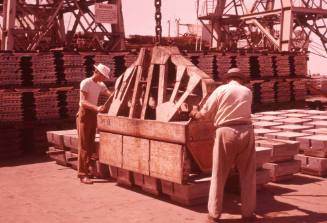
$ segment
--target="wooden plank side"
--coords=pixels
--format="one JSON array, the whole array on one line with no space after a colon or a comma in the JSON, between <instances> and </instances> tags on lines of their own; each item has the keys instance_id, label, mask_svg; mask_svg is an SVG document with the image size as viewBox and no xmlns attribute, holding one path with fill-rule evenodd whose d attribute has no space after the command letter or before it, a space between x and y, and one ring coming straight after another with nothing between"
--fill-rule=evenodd
<instances>
[{"instance_id":1,"label":"wooden plank side","mask_svg":"<svg viewBox=\"0 0 327 223\"><path fill-rule=\"evenodd\" d=\"M169 122L173 117L181 106L193 91L200 82L201 80L199 76L194 75L190 77L187 87L186 91L183 94L179 99L176 104L168 109L164 112L163 113L162 109L157 108L156 114L157 120Z\"/></svg>"},{"instance_id":2,"label":"wooden plank side","mask_svg":"<svg viewBox=\"0 0 327 223\"><path fill-rule=\"evenodd\" d=\"M113 115L118 115L119 112L123 106L127 104L127 99L129 99L126 95L131 93L131 90L133 86L133 80L135 79L137 67L131 67L130 70L127 71L130 73L125 72L123 79L123 83L122 83L120 88L118 89L118 93L116 94L115 95L109 109L108 114Z\"/></svg>"},{"instance_id":3,"label":"wooden plank side","mask_svg":"<svg viewBox=\"0 0 327 223\"><path fill-rule=\"evenodd\" d=\"M184 166L183 161L183 157L184 149L182 145L163 142L152 140L150 142L150 176L161 179L177 183L182 184L183 180L183 168Z\"/></svg>"},{"instance_id":4,"label":"wooden plank side","mask_svg":"<svg viewBox=\"0 0 327 223\"><path fill-rule=\"evenodd\" d=\"M159 71L159 75L158 92L158 100L157 98L158 103L157 104L159 105L165 102L167 98L167 89L168 71L168 66L166 65L160 65Z\"/></svg>"},{"instance_id":5,"label":"wooden plank side","mask_svg":"<svg viewBox=\"0 0 327 223\"><path fill-rule=\"evenodd\" d=\"M176 123L170 122L163 122L152 120L148 120L130 119L125 117L121 117L109 116L105 114L98 114L98 128L100 131L104 131L119 134L158 140L183 144L186 143L186 128L187 122L180 122Z\"/></svg>"},{"instance_id":6,"label":"wooden plank side","mask_svg":"<svg viewBox=\"0 0 327 223\"><path fill-rule=\"evenodd\" d=\"M146 114L147 110L148 103L150 95L150 91L151 91L153 75L154 70L154 66L155 65L151 64L148 71L147 79L147 83L144 97L142 105L141 118L141 119L145 119Z\"/></svg>"},{"instance_id":7,"label":"wooden plank side","mask_svg":"<svg viewBox=\"0 0 327 223\"><path fill-rule=\"evenodd\" d=\"M149 162L150 156L149 152L150 146L150 141L147 139L138 138L129 136L123 136L123 163L122 168L135 172L140 173L145 175L149 175L150 174L149 169Z\"/></svg>"},{"instance_id":8,"label":"wooden plank side","mask_svg":"<svg viewBox=\"0 0 327 223\"><path fill-rule=\"evenodd\" d=\"M143 70L143 69L140 65L137 70L137 72L134 87L131 103L131 107L129 113L129 118L134 118L135 116L136 110L141 106L139 102L140 92L141 94L140 84L139 84L140 82Z\"/></svg>"},{"instance_id":9,"label":"wooden plank side","mask_svg":"<svg viewBox=\"0 0 327 223\"><path fill-rule=\"evenodd\" d=\"M117 167L122 167L123 160L122 159L122 135L120 135L104 132L100 132L100 140L99 157L99 161L102 163Z\"/></svg>"}]
</instances>

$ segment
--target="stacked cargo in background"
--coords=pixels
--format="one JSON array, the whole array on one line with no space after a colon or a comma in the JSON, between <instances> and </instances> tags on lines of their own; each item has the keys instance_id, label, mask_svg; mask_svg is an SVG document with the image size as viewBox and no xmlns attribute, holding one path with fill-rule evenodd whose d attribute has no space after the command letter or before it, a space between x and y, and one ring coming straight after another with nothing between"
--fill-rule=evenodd
<instances>
[{"instance_id":1,"label":"stacked cargo in background","mask_svg":"<svg viewBox=\"0 0 327 223\"><path fill-rule=\"evenodd\" d=\"M327 114L325 111L309 110L294 109L292 110L287 110L267 112L256 113L253 118L257 140L257 145L264 145L261 143L268 141L277 148L283 146L279 143L289 143L293 146L279 150L285 155L275 158L273 158L271 163L265 165L265 168L270 169L273 177L279 180L290 177L288 173L294 173L300 168L302 173L319 176L327 176ZM282 172L286 174L283 176L279 174ZM279 173L278 171L283 171Z\"/></svg>"},{"instance_id":2,"label":"stacked cargo in background","mask_svg":"<svg viewBox=\"0 0 327 223\"><path fill-rule=\"evenodd\" d=\"M100 60L94 62L95 55L102 54L111 59L109 64L115 77L119 76L126 68L130 64L135 61L136 55L125 52L110 53L88 52L81 53L77 52L70 52L56 51L54 52L30 52L22 53L4 52L0 53L0 98L1 102L0 107L0 130L1 134L0 147L0 158L20 155L25 152L28 153L45 153L48 145L46 135L46 131L60 129L70 129L75 127L75 119L78 108L79 94L79 84L81 80L88 76L92 75L95 63L103 62ZM113 81L108 81L108 87L113 87ZM102 104L107 98L101 98Z\"/></svg>"}]
</instances>

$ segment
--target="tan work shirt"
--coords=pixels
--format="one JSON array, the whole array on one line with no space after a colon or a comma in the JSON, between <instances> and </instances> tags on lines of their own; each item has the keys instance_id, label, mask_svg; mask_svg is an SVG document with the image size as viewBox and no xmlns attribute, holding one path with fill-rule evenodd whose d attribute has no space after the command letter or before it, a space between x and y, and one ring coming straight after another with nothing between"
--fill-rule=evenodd
<instances>
[{"instance_id":1,"label":"tan work shirt","mask_svg":"<svg viewBox=\"0 0 327 223\"><path fill-rule=\"evenodd\" d=\"M252 94L251 90L235 81L232 80L227 84L219 86L209 97L203 107L200 111L203 116L209 118L214 119L214 127L233 125L244 124L251 124L251 112L252 98Z\"/></svg>"}]
</instances>

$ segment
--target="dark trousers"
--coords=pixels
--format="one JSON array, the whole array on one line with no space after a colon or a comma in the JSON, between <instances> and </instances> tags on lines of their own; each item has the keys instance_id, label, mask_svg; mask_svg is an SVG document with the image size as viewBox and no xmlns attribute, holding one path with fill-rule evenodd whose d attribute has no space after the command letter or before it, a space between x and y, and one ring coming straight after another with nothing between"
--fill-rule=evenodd
<instances>
[{"instance_id":1,"label":"dark trousers","mask_svg":"<svg viewBox=\"0 0 327 223\"><path fill-rule=\"evenodd\" d=\"M92 162L91 157L94 152L95 154L95 138L97 122L97 114L93 111L81 108L80 108L77 114L76 122L78 134L78 177L88 176L89 172L89 167L91 166Z\"/></svg>"}]
</instances>

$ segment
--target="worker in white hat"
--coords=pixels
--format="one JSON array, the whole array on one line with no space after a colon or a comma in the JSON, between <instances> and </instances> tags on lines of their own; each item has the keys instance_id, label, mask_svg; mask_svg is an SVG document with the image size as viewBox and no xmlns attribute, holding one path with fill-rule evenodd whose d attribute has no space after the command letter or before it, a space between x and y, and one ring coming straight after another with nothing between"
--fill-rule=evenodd
<instances>
[{"instance_id":1,"label":"worker in white hat","mask_svg":"<svg viewBox=\"0 0 327 223\"><path fill-rule=\"evenodd\" d=\"M249 79L237 68L232 68L223 76L224 84L218 87L209 97L200 111L192 111L190 116L196 119L207 118L212 119L216 128L215 142L213 148L213 158L212 175L209 195L208 208L209 215L208 217L210 222L217 222L221 215L225 182L229 174L230 169L234 166L237 168L240 176L241 198L242 207L241 208L243 220L251 220L255 219L256 193L256 167L255 154L254 133L251 120L251 116L252 94L251 90L243 85Z\"/></svg>"},{"instance_id":2,"label":"worker in white hat","mask_svg":"<svg viewBox=\"0 0 327 223\"><path fill-rule=\"evenodd\" d=\"M92 184L91 176L89 168L93 167L91 157L94 152L95 154L95 139L97 120L97 113L104 111L104 106L98 106L98 99L100 94L108 95L106 96L110 97L111 93L107 88L103 81L110 78L110 68L102 64L98 64L97 66L94 66L95 70L92 76L81 81L80 86L80 94L79 109L76 120L78 133L78 176L81 182L87 184Z\"/></svg>"}]
</instances>

